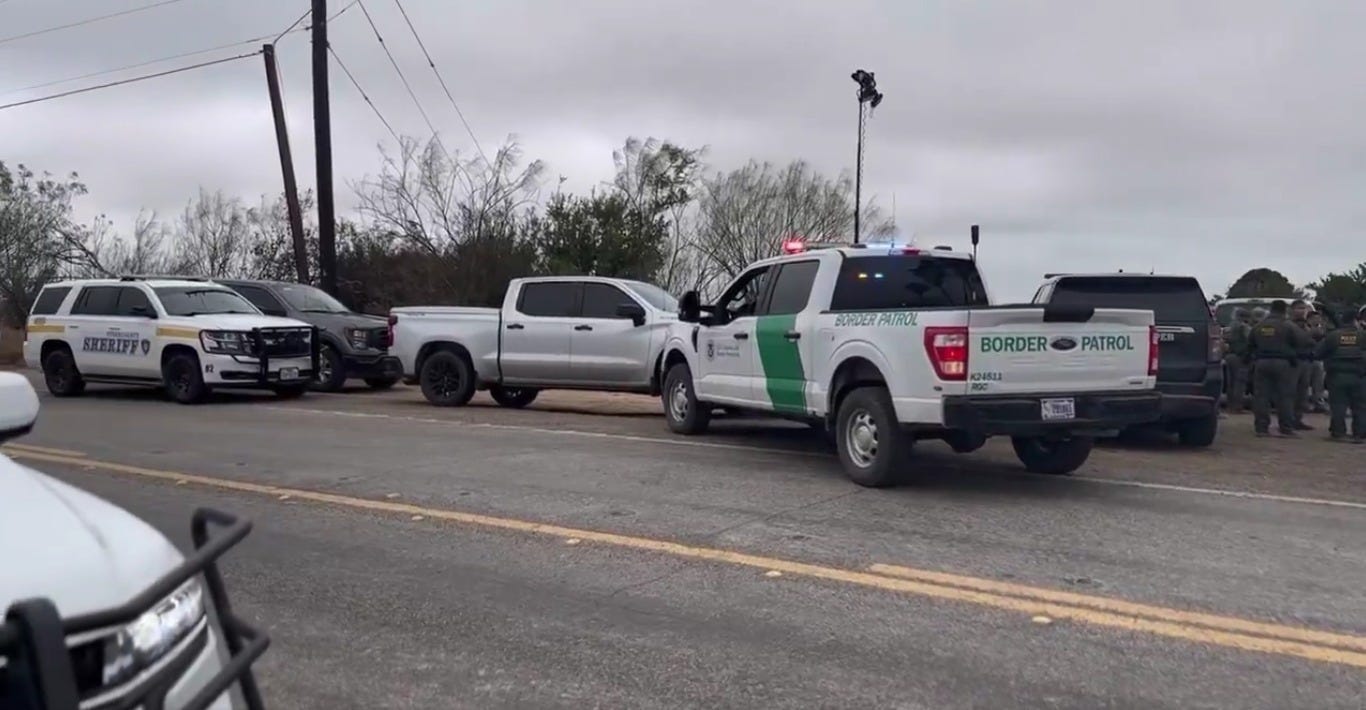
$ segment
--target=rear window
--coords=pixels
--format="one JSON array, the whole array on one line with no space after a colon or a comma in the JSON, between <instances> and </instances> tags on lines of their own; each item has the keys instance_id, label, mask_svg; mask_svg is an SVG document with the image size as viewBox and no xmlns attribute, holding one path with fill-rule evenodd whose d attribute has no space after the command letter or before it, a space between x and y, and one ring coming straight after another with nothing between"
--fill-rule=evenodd
<instances>
[{"instance_id":1,"label":"rear window","mask_svg":"<svg viewBox=\"0 0 1366 710\"><path fill-rule=\"evenodd\" d=\"M30 315L37 316L56 315L61 304L72 288L63 286L64 287L50 287L43 289L33 304Z\"/></svg>"},{"instance_id":2,"label":"rear window","mask_svg":"<svg viewBox=\"0 0 1366 710\"><path fill-rule=\"evenodd\" d=\"M1058 282L1049 300L1051 304L1091 306L1097 308L1120 308L1152 310L1156 322L1209 320L1210 313L1205 297L1197 281L1189 278L1099 277L1095 278L1064 278Z\"/></svg>"},{"instance_id":3,"label":"rear window","mask_svg":"<svg viewBox=\"0 0 1366 710\"><path fill-rule=\"evenodd\" d=\"M978 271L973 261L962 259L891 255L846 258L842 264L832 299L831 310L837 311L980 306L988 305L988 300Z\"/></svg>"}]
</instances>

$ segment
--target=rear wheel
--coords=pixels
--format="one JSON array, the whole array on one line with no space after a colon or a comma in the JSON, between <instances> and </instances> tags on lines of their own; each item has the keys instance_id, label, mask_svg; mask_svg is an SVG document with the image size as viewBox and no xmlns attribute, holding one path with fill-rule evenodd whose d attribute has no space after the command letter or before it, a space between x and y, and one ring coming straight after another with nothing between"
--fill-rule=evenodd
<instances>
[{"instance_id":1,"label":"rear wheel","mask_svg":"<svg viewBox=\"0 0 1366 710\"><path fill-rule=\"evenodd\" d=\"M336 348L329 344L325 344L320 348L318 362L318 370L313 385L314 389L325 392L338 392L344 387L347 378L343 360Z\"/></svg>"},{"instance_id":2,"label":"rear wheel","mask_svg":"<svg viewBox=\"0 0 1366 710\"><path fill-rule=\"evenodd\" d=\"M1218 427L1218 413L1210 416L1180 421L1176 427L1179 440L1183 446L1195 448L1202 448L1211 446L1217 437Z\"/></svg>"},{"instance_id":3,"label":"rear wheel","mask_svg":"<svg viewBox=\"0 0 1366 710\"><path fill-rule=\"evenodd\" d=\"M85 383L77 368L73 355L67 347L60 347L51 351L42 361L42 368L46 385L50 393L57 397L69 397L81 395L85 388Z\"/></svg>"},{"instance_id":4,"label":"rear wheel","mask_svg":"<svg viewBox=\"0 0 1366 710\"><path fill-rule=\"evenodd\" d=\"M163 385L168 396L179 404L196 404L205 400L210 392L209 388L204 382L197 357L188 353L180 353L170 357L163 366Z\"/></svg>"},{"instance_id":5,"label":"rear wheel","mask_svg":"<svg viewBox=\"0 0 1366 710\"><path fill-rule=\"evenodd\" d=\"M1073 437L1058 439L1039 437L1012 437L1012 443L1016 454L1027 470L1033 473L1056 475L1068 475L1082 466L1088 458L1095 440L1090 437Z\"/></svg>"},{"instance_id":6,"label":"rear wheel","mask_svg":"<svg viewBox=\"0 0 1366 710\"><path fill-rule=\"evenodd\" d=\"M878 386L856 388L841 400L835 426L835 439L839 458L849 478L859 485L870 487L886 487L905 480L909 472L905 470L915 441L900 428L890 396L885 388Z\"/></svg>"},{"instance_id":7,"label":"rear wheel","mask_svg":"<svg viewBox=\"0 0 1366 710\"><path fill-rule=\"evenodd\" d=\"M475 393L476 384L472 367L464 358L454 352L444 350L433 353L424 360L420 370L419 380L424 397L432 404L439 406L463 406L468 403Z\"/></svg>"},{"instance_id":8,"label":"rear wheel","mask_svg":"<svg viewBox=\"0 0 1366 710\"><path fill-rule=\"evenodd\" d=\"M673 431L680 434L691 435L704 433L710 424L711 408L696 399L693 381L690 369L686 363L681 362L672 366L666 375L662 396L667 425Z\"/></svg>"},{"instance_id":9,"label":"rear wheel","mask_svg":"<svg viewBox=\"0 0 1366 710\"><path fill-rule=\"evenodd\" d=\"M490 395L500 406L517 409L524 408L533 402L539 394L539 390L530 388L505 387L496 385L490 388Z\"/></svg>"}]
</instances>

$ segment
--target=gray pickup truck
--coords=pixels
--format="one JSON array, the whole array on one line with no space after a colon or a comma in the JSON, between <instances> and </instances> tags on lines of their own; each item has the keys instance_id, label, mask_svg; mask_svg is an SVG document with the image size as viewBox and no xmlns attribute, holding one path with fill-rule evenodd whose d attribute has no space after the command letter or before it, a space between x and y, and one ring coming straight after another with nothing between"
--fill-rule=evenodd
<instances>
[{"instance_id":1,"label":"gray pickup truck","mask_svg":"<svg viewBox=\"0 0 1366 710\"><path fill-rule=\"evenodd\" d=\"M323 391L340 391L348 379L363 379L372 389L388 389L402 378L402 367L399 360L389 354L390 332L386 318L354 312L322 290L303 284L255 280L220 280L216 282L231 288L249 301L265 314L289 317L318 327L320 335L319 365L313 388Z\"/></svg>"}]
</instances>

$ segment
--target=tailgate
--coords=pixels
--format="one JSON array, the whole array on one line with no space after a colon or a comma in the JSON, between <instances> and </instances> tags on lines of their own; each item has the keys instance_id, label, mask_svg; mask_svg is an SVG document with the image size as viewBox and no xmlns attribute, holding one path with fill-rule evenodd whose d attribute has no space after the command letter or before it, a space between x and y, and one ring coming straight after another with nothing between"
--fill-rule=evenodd
<instances>
[{"instance_id":1,"label":"tailgate","mask_svg":"<svg viewBox=\"0 0 1366 710\"><path fill-rule=\"evenodd\" d=\"M1160 352L1158 379L1165 382L1203 382L1207 374L1210 354L1210 321L1207 317L1201 319L1172 322L1164 322L1157 326Z\"/></svg>"},{"instance_id":2,"label":"tailgate","mask_svg":"<svg viewBox=\"0 0 1366 710\"><path fill-rule=\"evenodd\" d=\"M1152 387L1148 372L1152 317L1151 311L1123 309L1097 309L1085 322L1045 322L1043 307L973 310L968 313L970 348L968 363L969 394L988 394L1085 392L1146 389Z\"/></svg>"}]
</instances>

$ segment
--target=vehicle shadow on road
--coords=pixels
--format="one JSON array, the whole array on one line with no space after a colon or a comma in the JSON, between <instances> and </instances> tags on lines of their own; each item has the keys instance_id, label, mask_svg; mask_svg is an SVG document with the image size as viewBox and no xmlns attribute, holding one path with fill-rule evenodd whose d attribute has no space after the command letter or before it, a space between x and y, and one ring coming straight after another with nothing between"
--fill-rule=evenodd
<instances>
[{"instance_id":1,"label":"vehicle shadow on road","mask_svg":"<svg viewBox=\"0 0 1366 710\"><path fill-rule=\"evenodd\" d=\"M86 389L82 397L88 399L114 401L145 402L164 402L171 405L171 400L162 389L149 387L92 386ZM237 390L214 390L201 405L237 405L270 403L287 401L267 391Z\"/></svg>"}]
</instances>

